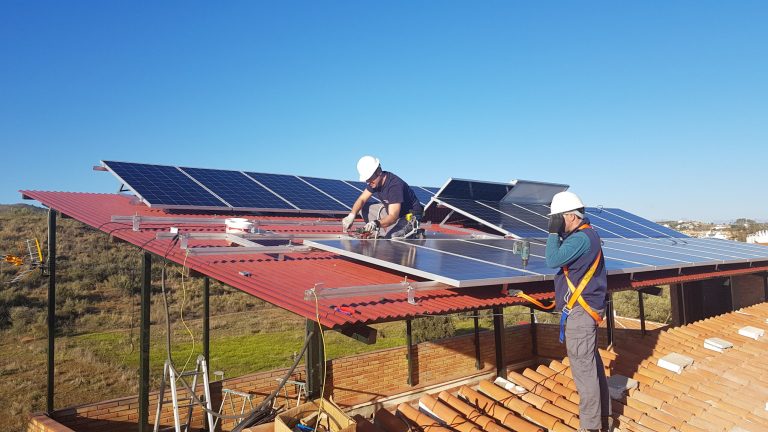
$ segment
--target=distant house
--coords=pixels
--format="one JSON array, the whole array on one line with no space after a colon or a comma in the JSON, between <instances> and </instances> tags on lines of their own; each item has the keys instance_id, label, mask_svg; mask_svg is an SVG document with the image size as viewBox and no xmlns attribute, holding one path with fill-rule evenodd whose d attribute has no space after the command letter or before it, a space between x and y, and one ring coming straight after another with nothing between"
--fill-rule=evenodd
<instances>
[{"instance_id":1,"label":"distant house","mask_svg":"<svg viewBox=\"0 0 768 432\"><path fill-rule=\"evenodd\" d=\"M768 230L763 230L755 233L747 235L746 240L747 243L768 244Z\"/></svg>"}]
</instances>

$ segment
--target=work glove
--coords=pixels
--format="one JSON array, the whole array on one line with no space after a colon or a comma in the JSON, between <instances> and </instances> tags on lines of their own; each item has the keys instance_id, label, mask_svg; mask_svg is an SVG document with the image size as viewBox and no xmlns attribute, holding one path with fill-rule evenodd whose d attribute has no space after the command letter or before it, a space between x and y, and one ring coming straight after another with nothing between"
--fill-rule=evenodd
<instances>
[{"instance_id":1,"label":"work glove","mask_svg":"<svg viewBox=\"0 0 768 432\"><path fill-rule=\"evenodd\" d=\"M557 214L550 215L548 230L549 233L559 234L562 230L564 226L564 218L563 214L559 213Z\"/></svg>"},{"instance_id":2,"label":"work glove","mask_svg":"<svg viewBox=\"0 0 768 432\"><path fill-rule=\"evenodd\" d=\"M367 223L364 228L364 231L369 232L371 232L378 231L380 227L380 223L379 220L374 220Z\"/></svg>"},{"instance_id":3,"label":"work glove","mask_svg":"<svg viewBox=\"0 0 768 432\"><path fill-rule=\"evenodd\" d=\"M353 213L349 213L347 216L342 219L342 223L343 231L348 231L351 227L354 221L356 215Z\"/></svg>"}]
</instances>

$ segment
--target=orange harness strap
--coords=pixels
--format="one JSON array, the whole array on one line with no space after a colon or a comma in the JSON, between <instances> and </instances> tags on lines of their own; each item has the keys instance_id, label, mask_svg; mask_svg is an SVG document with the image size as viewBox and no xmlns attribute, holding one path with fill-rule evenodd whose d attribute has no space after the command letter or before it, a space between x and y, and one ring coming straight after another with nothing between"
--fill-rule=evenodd
<instances>
[{"instance_id":1,"label":"orange harness strap","mask_svg":"<svg viewBox=\"0 0 768 432\"><path fill-rule=\"evenodd\" d=\"M569 276L569 270L567 266L563 267L563 270L571 295L566 307L569 312L572 309L577 301L582 307L593 319L598 325L602 322L602 318L586 303L582 296L583 291L592 278L599 264L602 255L602 251L599 251L597 256L587 272L577 286L574 285ZM581 230L592 227L588 224L584 224L577 229Z\"/></svg>"}]
</instances>

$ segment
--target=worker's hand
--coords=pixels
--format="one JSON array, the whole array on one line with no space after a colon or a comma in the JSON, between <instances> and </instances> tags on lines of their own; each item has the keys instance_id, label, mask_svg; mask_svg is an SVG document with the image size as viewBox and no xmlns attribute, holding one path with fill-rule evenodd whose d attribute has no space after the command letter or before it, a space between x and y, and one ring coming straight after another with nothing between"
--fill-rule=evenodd
<instances>
[{"instance_id":1,"label":"worker's hand","mask_svg":"<svg viewBox=\"0 0 768 432\"><path fill-rule=\"evenodd\" d=\"M354 221L356 215L353 213L349 213L347 216L342 219L342 223L343 231L348 231L351 227Z\"/></svg>"},{"instance_id":2,"label":"worker's hand","mask_svg":"<svg viewBox=\"0 0 768 432\"><path fill-rule=\"evenodd\" d=\"M379 220L374 220L369 222L365 225L364 230L367 232L371 232L378 231L380 227L380 223Z\"/></svg>"},{"instance_id":3,"label":"worker's hand","mask_svg":"<svg viewBox=\"0 0 768 432\"><path fill-rule=\"evenodd\" d=\"M550 216L549 224L548 228L548 232L551 233L559 234L562 230L564 226L564 218L563 214L559 213L560 214L555 214Z\"/></svg>"}]
</instances>

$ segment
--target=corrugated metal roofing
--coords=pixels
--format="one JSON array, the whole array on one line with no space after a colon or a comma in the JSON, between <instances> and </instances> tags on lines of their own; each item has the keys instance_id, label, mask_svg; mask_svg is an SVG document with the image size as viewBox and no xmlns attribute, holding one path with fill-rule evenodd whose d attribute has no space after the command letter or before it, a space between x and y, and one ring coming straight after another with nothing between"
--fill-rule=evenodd
<instances>
[{"instance_id":1,"label":"corrugated metal roofing","mask_svg":"<svg viewBox=\"0 0 768 432\"><path fill-rule=\"evenodd\" d=\"M500 287L489 287L466 290L436 290L416 293L417 305L408 304L406 293L381 295L374 294L377 285L400 283L405 276L358 263L327 252L315 251L308 253L285 254L285 260L280 261L272 255L262 254L203 256L188 256L177 246L170 247L172 241L154 239L157 232L168 229L168 225L154 225L142 222L142 231L133 231L130 223L111 222L112 216L204 217L208 219L217 215L171 214L139 204L132 203L131 197L117 194L105 194L37 191L22 191L23 196L33 199L72 218L161 256L167 255L168 259L238 289L306 318L316 319L316 302L304 300L304 292L319 283L327 287L371 286L372 294L368 296L359 296L346 302L341 299L322 299L318 301L321 323L329 327L344 325L400 320L427 314L441 314L525 303L522 299L500 295ZM259 225L263 228L292 233L339 233L338 225ZM184 230L199 232L223 231L223 226L175 224ZM352 316L333 311L332 305L344 305L355 311ZM280 217L281 221L288 219L310 222L318 218ZM550 291L533 295L540 300L551 298ZM250 278L239 275L240 270L250 272ZM269 220L275 218L263 217L252 217L256 220Z\"/></svg>"},{"instance_id":2,"label":"corrugated metal roofing","mask_svg":"<svg viewBox=\"0 0 768 432\"><path fill-rule=\"evenodd\" d=\"M126 195L38 191L22 191L23 196L35 200L70 217L130 243L180 264L185 264L191 269L306 318L316 319L315 303L304 299L305 291L319 283L328 289L347 287L370 286L372 295L343 299L320 299L319 304L320 323L329 327L399 320L431 314L445 314L499 306L528 305L523 299L504 295L500 286L459 289L440 289L416 292L417 305L408 304L406 293L376 294L376 285L401 283L405 275L350 260L328 252L317 251L289 254L281 261L271 254L188 256L177 246L170 247L172 241L154 239L157 232L168 230L169 225L142 223L140 231L133 231L130 223L111 221L112 216L143 216L200 218L231 217L231 214L192 214L177 212L170 214L162 210L149 208ZM768 267L749 267L723 270L700 271L692 274L672 274L661 272L644 275L647 279L633 280L629 274L609 278L609 289L616 290L767 271ZM277 232L301 234L316 233L339 233L338 225L266 224L275 217L248 217L261 222L259 227ZM551 282L516 284L538 300L553 298ZM177 224L184 232L223 232L223 226L186 224ZM319 219L310 217L281 217L279 219L310 223ZM333 305L350 307L355 312L350 316L333 310ZM252 276L241 276L240 271L248 271ZM199 246L222 244L210 241Z\"/></svg>"}]
</instances>

